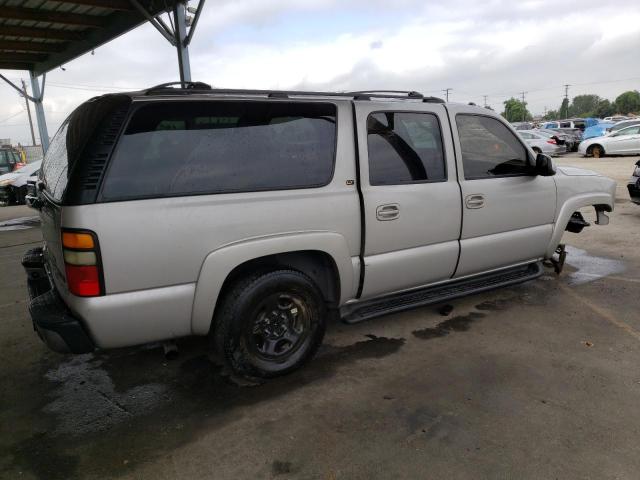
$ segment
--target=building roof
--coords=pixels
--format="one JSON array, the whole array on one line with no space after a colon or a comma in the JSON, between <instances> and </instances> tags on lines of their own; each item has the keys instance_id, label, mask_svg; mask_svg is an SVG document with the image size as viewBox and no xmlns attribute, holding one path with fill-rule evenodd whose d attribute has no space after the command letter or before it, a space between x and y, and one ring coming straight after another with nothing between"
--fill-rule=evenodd
<instances>
[{"instance_id":1,"label":"building roof","mask_svg":"<svg viewBox=\"0 0 640 480\"><path fill-rule=\"evenodd\" d=\"M36 75L50 71L108 42L147 21L147 17L140 11L139 6L145 9L151 16L172 9L179 0L0 0L0 69L30 70Z\"/></svg>"}]
</instances>

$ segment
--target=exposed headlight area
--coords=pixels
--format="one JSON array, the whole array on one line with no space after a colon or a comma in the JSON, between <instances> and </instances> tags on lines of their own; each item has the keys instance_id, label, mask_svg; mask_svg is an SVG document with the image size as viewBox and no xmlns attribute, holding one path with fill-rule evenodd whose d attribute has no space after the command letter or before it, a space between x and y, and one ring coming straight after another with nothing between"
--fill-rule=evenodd
<instances>
[{"instance_id":1,"label":"exposed headlight area","mask_svg":"<svg viewBox=\"0 0 640 480\"><path fill-rule=\"evenodd\" d=\"M640 177L640 165L636 164L636 165L633 172L633 176L636 177Z\"/></svg>"}]
</instances>

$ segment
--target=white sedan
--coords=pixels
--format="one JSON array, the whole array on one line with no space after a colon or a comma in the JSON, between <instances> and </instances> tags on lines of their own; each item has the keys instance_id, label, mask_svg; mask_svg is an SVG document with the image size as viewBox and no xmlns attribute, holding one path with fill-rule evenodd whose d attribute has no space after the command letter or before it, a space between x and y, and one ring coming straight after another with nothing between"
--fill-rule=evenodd
<instances>
[{"instance_id":1,"label":"white sedan","mask_svg":"<svg viewBox=\"0 0 640 480\"><path fill-rule=\"evenodd\" d=\"M624 128L603 136L590 138L581 142L577 151L585 155L592 156L598 158L607 154L618 155L623 155L640 154L640 125L636 125Z\"/></svg>"}]
</instances>

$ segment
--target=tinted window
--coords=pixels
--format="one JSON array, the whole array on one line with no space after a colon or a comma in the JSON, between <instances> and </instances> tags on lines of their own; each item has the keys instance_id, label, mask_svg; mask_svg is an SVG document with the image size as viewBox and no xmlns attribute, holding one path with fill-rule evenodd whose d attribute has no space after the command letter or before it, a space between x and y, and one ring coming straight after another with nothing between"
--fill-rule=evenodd
<instances>
[{"instance_id":1,"label":"tinted window","mask_svg":"<svg viewBox=\"0 0 640 480\"><path fill-rule=\"evenodd\" d=\"M433 114L422 113L381 112L372 114L368 118L367 126L369 161L369 177L371 185L387 185L426 181L442 181L446 179L446 174L440 128L437 117Z\"/></svg>"},{"instance_id":2,"label":"tinted window","mask_svg":"<svg viewBox=\"0 0 640 480\"><path fill-rule=\"evenodd\" d=\"M527 152L524 146L506 126L496 119L484 116L459 114L456 117L465 176L466 179L476 179L494 176L521 174L526 172L528 166L527 161Z\"/></svg>"},{"instance_id":3,"label":"tinted window","mask_svg":"<svg viewBox=\"0 0 640 480\"><path fill-rule=\"evenodd\" d=\"M168 102L144 106L135 111L117 147L103 187L102 196L106 201L126 198L268 190L315 187L327 184L332 177L336 139L336 110L334 105L317 103L249 102L227 101L223 102Z\"/></svg>"},{"instance_id":4,"label":"tinted window","mask_svg":"<svg viewBox=\"0 0 640 480\"><path fill-rule=\"evenodd\" d=\"M628 127L624 129L619 130L616 134L622 136L627 135L635 135L639 133L640 131L640 126L636 126L632 127Z\"/></svg>"},{"instance_id":5,"label":"tinted window","mask_svg":"<svg viewBox=\"0 0 640 480\"><path fill-rule=\"evenodd\" d=\"M68 178L68 164L67 137L69 121L65 121L52 140L45 155L42 166L42 175L47 190L54 200L60 201L66 187Z\"/></svg>"}]
</instances>

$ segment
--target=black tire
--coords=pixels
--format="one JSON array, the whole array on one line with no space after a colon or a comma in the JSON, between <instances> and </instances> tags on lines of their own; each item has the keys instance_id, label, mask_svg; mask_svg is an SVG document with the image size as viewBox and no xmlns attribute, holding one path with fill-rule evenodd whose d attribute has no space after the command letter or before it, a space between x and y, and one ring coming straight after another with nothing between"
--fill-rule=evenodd
<instances>
[{"instance_id":1,"label":"black tire","mask_svg":"<svg viewBox=\"0 0 640 480\"><path fill-rule=\"evenodd\" d=\"M321 293L311 279L300 272L292 270L278 270L252 275L236 282L227 293L215 315L215 327L213 335L215 347L225 363L235 374L248 377L270 378L286 374L298 368L315 355L324 337L327 316L325 303Z\"/></svg>"},{"instance_id":2,"label":"black tire","mask_svg":"<svg viewBox=\"0 0 640 480\"><path fill-rule=\"evenodd\" d=\"M21 205L26 204L26 200L27 190L26 186L23 186L16 189L15 190L15 200L16 204Z\"/></svg>"},{"instance_id":3,"label":"black tire","mask_svg":"<svg viewBox=\"0 0 640 480\"><path fill-rule=\"evenodd\" d=\"M595 144L590 146L587 150L587 155L593 156L595 158L600 158L605 156L605 152L603 147L601 145Z\"/></svg>"}]
</instances>

